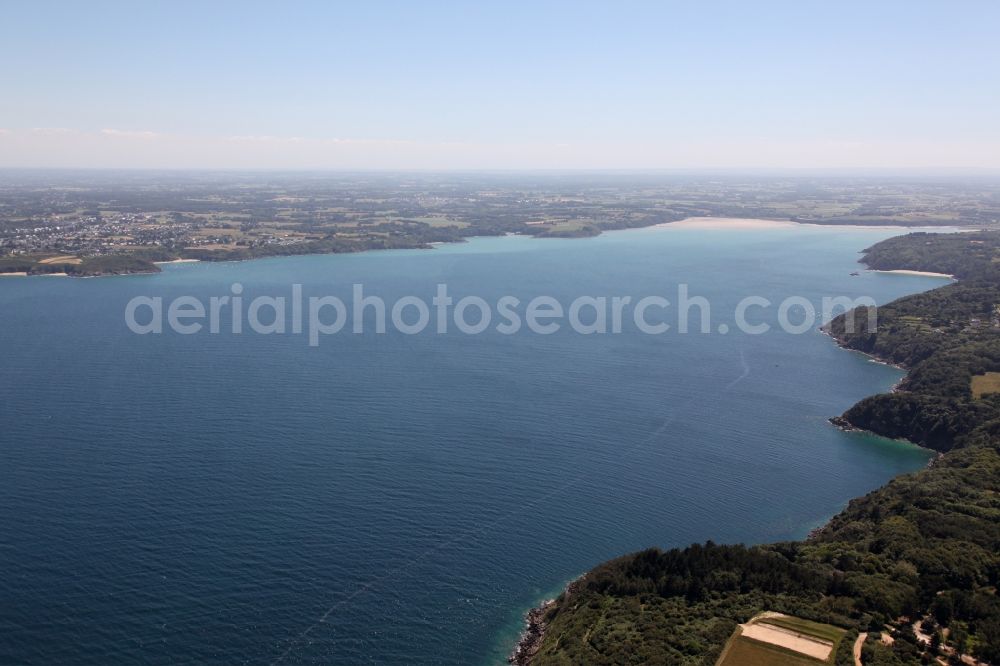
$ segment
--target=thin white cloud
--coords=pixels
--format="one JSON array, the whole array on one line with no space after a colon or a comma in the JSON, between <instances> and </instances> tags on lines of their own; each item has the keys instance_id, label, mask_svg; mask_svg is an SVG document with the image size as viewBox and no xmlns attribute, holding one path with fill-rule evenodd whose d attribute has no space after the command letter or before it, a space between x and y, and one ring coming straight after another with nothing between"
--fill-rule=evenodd
<instances>
[{"instance_id":1,"label":"thin white cloud","mask_svg":"<svg viewBox=\"0 0 1000 666\"><path fill-rule=\"evenodd\" d=\"M148 131L123 130L110 128L99 130L102 135L119 137L136 138L152 138L162 136L156 132Z\"/></svg>"},{"instance_id":2,"label":"thin white cloud","mask_svg":"<svg viewBox=\"0 0 1000 666\"><path fill-rule=\"evenodd\" d=\"M35 128L31 128L29 132L36 134L44 135L67 134L75 133L77 131L68 128L56 127L39 127Z\"/></svg>"},{"instance_id":3,"label":"thin white cloud","mask_svg":"<svg viewBox=\"0 0 1000 666\"><path fill-rule=\"evenodd\" d=\"M285 138L271 135L239 135L227 137L227 140L235 142L280 142L286 140Z\"/></svg>"}]
</instances>

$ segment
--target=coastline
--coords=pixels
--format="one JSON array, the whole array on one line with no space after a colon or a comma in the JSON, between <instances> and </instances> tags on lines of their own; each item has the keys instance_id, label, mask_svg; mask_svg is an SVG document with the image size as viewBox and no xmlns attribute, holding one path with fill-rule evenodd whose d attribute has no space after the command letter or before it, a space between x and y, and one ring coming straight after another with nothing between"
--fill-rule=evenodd
<instances>
[{"instance_id":1,"label":"coastline","mask_svg":"<svg viewBox=\"0 0 1000 666\"><path fill-rule=\"evenodd\" d=\"M894 362L887 358L873 352L865 352L845 345L830 329L828 323L820 327L821 332L831 338L840 349L846 351L862 355L871 362L894 368L905 373L898 381L894 383L886 393L896 393L900 391L910 372L910 368L903 364ZM917 443L907 438L888 438L872 431L855 425L846 419L844 415L838 415L828 418L829 423L844 432L852 432L865 433L878 437L908 444L935 454L928 463L928 468L945 454ZM871 269L865 269L869 272L928 277L942 277L957 282L958 278L948 274L904 269L883 270ZM821 526L811 530L807 539L811 539L814 533L819 533L829 524L829 520Z\"/></svg>"},{"instance_id":2,"label":"coastline","mask_svg":"<svg viewBox=\"0 0 1000 666\"><path fill-rule=\"evenodd\" d=\"M801 222L788 219L775 219L696 216L679 220L621 229L600 229L598 235L609 233L635 231L642 229L721 230L747 230L790 229L801 227L833 229L898 230L902 233L931 230L944 233L957 227L922 227L902 225L872 225L820 224L813 222ZM165 261L154 261L148 262L154 270L136 270L114 271L85 275L58 273L0 273L0 276L31 277L41 275L55 275L73 277L97 277L121 275L155 274L159 265L189 263L218 263L239 262L280 257L359 253L395 249L433 249L438 246L463 243L477 236L464 236L454 240L430 242L412 247L381 247L352 249L345 251L311 252L263 255L235 258L205 259L176 259ZM571 239L595 237L590 235L582 236L548 236L509 232L503 236L518 236L528 238L556 238ZM903 270L881 271L876 272L955 278L945 274Z\"/></svg>"},{"instance_id":3,"label":"coastline","mask_svg":"<svg viewBox=\"0 0 1000 666\"><path fill-rule=\"evenodd\" d=\"M514 666L529 666L540 649L550 622L548 616L549 612L556 607L560 599L565 602L572 596L576 588L585 578L587 574L583 574L566 585L559 598L546 600L539 605L528 610L525 614L525 627L507 661Z\"/></svg>"},{"instance_id":4,"label":"coastline","mask_svg":"<svg viewBox=\"0 0 1000 666\"><path fill-rule=\"evenodd\" d=\"M525 614L525 628L507 661L514 666L530 666L541 647L550 623L548 614L558 606L559 598L546 600L537 606L529 609ZM819 328L822 333L832 339L838 348L844 351L863 355L871 362L886 365L908 373L909 369L902 365L891 362L876 355L846 347L825 325ZM830 424L844 432L868 433L873 436L890 439L866 429L854 426L841 415L828 418ZM946 454L920 445L905 438L895 440L935 454L927 463L927 468L931 467ZM810 529L804 540L808 541L812 540L829 526L838 514L834 514L825 520L822 524ZM567 585L560 597L564 601L570 597L576 585L586 579L584 574ZM895 392L906 379L906 374L890 388L890 392Z\"/></svg>"},{"instance_id":5,"label":"coastline","mask_svg":"<svg viewBox=\"0 0 1000 666\"><path fill-rule=\"evenodd\" d=\"M530 609L525 616L525 628L508 659L508 663L518 666L528 666L540 648L548 625L545 616L556 604L556 599L548 599L538 606Z\"/></svg>"},{"instance_id":6,"label":"coastline","mask_svg":"<svg viewBox=\"0 0 1000 666\"><path fill-rule=\"evenodd\" d=\"M828 323L819 328L820 332L832 339L839 348L846 351L856 353L864 356L871 362L890 367L909 373L909 368L903 365L890 360L877 354L861 351L847 346L829 330ZM907 378L905 376L890 390L895 391L898 386Z\"/></svg>"},{"instance_id":7,"label":"coastline","mask_svg":"<svg viewBox=\"0 0 1000 666\"><path fill-rule=\"evenodd\" d=\"M548 599L538 606L529 609L525 614L525 629L507 661L514 666L529 666L540 649L550 622L548 614L558 607L559 600L564 601L570 597L575 585L583 581L586 574L568 584L559 599ZM845 345L829 330L828 324L819 327L821 332L831 338L841 350L862 354L872 362L889 366L907 373L891 387L890 392L896 392L908 376L909 368L873 354L850 348ZM855 426L840 415L828 418L829 423L845 432L854 432L867 433L877 437L884 437L866 429ZM958 281L954 276L938 273L902 270L871 271L930 277L946 277ZM903 438L896 440L936 454L928 461L927 468L934 466L945 454ZM804 540L810 541L827 529L839 513L831 516L820 525L810 530ZM751 223L747 228L771 228L788 226L779 223L775 225L765 224L756 227ZM694 224L687 228L722 228L718 226L700 226ZM661 227L677 223L667 223L656 227ZM801 223L790 222L791 226ZM765 223L772 221L759 220Z\"/></svg>"},{"instance_id":8,"label":"coastline","mask_svg":"<svg viewBox=\"0 0 1000 666\"><path fill-rule=\"evenodd\" d=\"M933 454L932 458L927 462L927 467L931 467L946 454L932 448L924 446L906 438L892 438L853 424L842 415L829 417L828 422L843 432L856 433L866 433L873 436L913 446ZM821 332L831 338L841 350L862 355L871 362L887 366L907 373L893 384L886 393L895 393L901 391L901 387L907 378L910 370L907 366L890 361L876 354L865 352L845 346L827 327L823 325ZM805 540L809 540L828 526L833 517L821 525L811 530Z\"/></svg>"},{"instance_id":9,"label":"coastline","mask_svg":"<svg viewBox=\"0 0 1000 666\"><path fill-rule=\"evenodd\" d=\"M893 361L874 352L865 352L848 346L832 332L828 323L820 327L820 331L832 339L840 349L861 354L872 362L888 366L897 369L906 373L886 393L894 393L899 392L905 383L910 371L908 366ZM924 277L945 278L956 283L959 279L953 275L944 273L906 269L868 269L864 272ZM856 426L848 421L843 414L829 418L829 422L838 428L846 432L866 432L879 437L883 436L861 427ZM930 461L929 465L944 454L902 437L893 441L901 441L938 454ZM817 528L817 532L823 528Z\"/></svg>"}]
</instances>

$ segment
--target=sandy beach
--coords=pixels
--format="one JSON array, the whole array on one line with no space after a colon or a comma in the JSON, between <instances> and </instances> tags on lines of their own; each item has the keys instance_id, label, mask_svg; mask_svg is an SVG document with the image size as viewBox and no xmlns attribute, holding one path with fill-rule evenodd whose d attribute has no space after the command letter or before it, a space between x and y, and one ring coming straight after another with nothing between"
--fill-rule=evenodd
<instances>
[{"instance_id":1,"label":"sandy beach","mask_svg":"<svg viewBox=\"0 0 1000 666\"><path fill-rule=\"evenodd\" d=\"M655 228L698 229L755 229L778 228L788 228L801 226L797 223L786 220L774 220L714 217L693 217L678 221L655 225Z\"/></svg>"},{"instance_id":2,"label":"sandy beach","mask_svg":"<svg viewBox=\"0 0 1000 666\"><path fill-rule=\"evenodd\" d=\"M867 272L869 272L917 276L934 277L947 278L952 280L957 279L952 275L942 273L923 271L899 269L893 270L878 270L872 269Z\"/></svg>"},{"instance_id":3,"label":"sandy beach","mask_svg":"<svg viewBox=\"0 0 1000 666\"><path fill-rule=\"evenodd\" d=\"M807 227L828 230L843 230L898 231L902 233L910 233L916 231L927 231L941 233L953 233L967 230L960 227L931 227L884 225L821 224L810 222L796 222L789 220L775 220L744 218L710 217L692 217L678 221L654 225L652 228L701 229L765 229Z\"/></svg>"},{"instance_id":4,"label":"sandy beach","mask_svg":"<svg viewBox=\"0 0 1000 666\"><path fill-rule=\"evenodd\" d=\"M5 273L0 273L0 277L23 277L27 276L27 272L9 272Z\"/></svg>"},{"instance_id":5,"label":"sandy beach","mask_svg":"<svg viewBox=\"0 0 1000 666\"><path fill-rule=\"evenodd\" d=\"M176 259L174 260L166 261L162 261L152 262L155 264L165 264L188 263L196 263L201 261L197 259Z\"/></svg>"}]
</instances>

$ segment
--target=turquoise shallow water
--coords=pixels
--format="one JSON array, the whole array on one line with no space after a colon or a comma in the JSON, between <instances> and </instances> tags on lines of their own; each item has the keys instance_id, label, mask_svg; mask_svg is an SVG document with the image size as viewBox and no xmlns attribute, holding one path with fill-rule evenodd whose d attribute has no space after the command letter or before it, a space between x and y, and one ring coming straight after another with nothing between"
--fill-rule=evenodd
<instances>
[{"instance_id":1,"label":"turquoise shallow water","mask_svg":"<svg viewBox=\"0 0 1000 666\"><path fill-rule=\"evenodd\" d=\"M577 296L675 294L678 281L712 301L713 323L730 321L735 302L752 293L778 301L787 296L870 295L880 302L944 283L932 278L864 273L852 278L858 251L894 231L802 228L742 231L640 229L583 240L492 238L437 249L169 266L159 275L92 279L4 278L0 284L0 663L231 663L458 664L502 662L515 638L525 609L604 558L652 545L674 546L702 540L759 542L800 537L851 499L927 462L926 451L835 429L825 421L863 396L890 388L901 373L839 349L821 333L642 335L514 334L337 334L310 348L303 335L134 335L124 326L124 305L135 296L224 295L239 281L247 297L286 294L295 282L308 294L349 296L352 282L390 300L409 293L429 298L440 281L459 296L552 295L567 303Z\"/></svg>"}]
</instances>

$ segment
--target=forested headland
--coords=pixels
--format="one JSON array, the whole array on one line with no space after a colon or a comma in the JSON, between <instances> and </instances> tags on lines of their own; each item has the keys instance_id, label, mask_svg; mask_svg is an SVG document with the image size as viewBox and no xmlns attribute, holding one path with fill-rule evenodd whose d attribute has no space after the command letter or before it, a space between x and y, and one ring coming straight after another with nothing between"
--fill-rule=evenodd
<instances>
[{"instance_id":1,"label":"forested headland","mask_svg":"<svg viewBox=\"0 0 1000 666\"><path fill-rule=\"evenodd\" d=\"M714 664L735 626L762 611L777 611L849 629L835 657L836 664L854 664L851 646L859 632L869 632L862 651L865 666L961 662L962 657L1000 664L1000 392L1000 343L1000 232L956 234L913 234L884 241L867 250L861 261L873 268L926 270L956 275L958 282L879 307L874 328L865 309L835 318L828 329L841 345L905 367L909 374L894 392L865 399L834 420L842 426L863 428L888 437L905 438L943 454L926 470L898 477L882 488L850 502L847 508L806 540L757 546L702 544L671 550L650 549L601 564L573 584L557 601L535 615L536 637L514 661L521 664ZM853 333L847 325L852 315L858 327Z\"/></svg>"}]
</instances>

